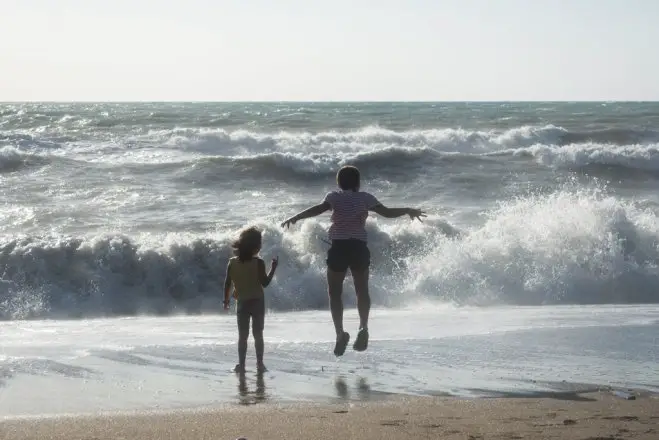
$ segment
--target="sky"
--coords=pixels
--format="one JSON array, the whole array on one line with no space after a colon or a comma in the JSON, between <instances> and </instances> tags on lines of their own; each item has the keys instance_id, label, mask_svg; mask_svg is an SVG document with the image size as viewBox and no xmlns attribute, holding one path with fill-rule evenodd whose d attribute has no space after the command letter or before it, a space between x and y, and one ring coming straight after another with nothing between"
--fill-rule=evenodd
<instances>
[{"instance_id":1,"label":"sky","mask_svg":"<svg viewBox=\"0 0 659 440\"><path fill-rule=\"evenodd\" d=\"M659 100L659 0L198 0L0 0L0 101L418 101Z\"/></svg>"}]
</instances>

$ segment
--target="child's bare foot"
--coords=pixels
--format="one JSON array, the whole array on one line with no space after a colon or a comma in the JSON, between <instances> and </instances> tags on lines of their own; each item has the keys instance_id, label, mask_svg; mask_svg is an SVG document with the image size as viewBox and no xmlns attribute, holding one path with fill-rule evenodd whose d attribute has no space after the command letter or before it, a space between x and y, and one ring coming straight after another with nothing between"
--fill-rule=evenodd
<instances>
[{"instance_id":1,"label":"child's bare foot","mask_svg":"<svg viewBox=\"0 0 659 440\"><path fill-rule=\"evenodd\" d=\"M245 373L245 366L243 365L237 364L234 369L234 372L237 373Z\"/></svg>"},{"instance_id":2,"label":"child's bare foot","mask_svg":"<svg viewBox=\"0 0 659 440\"><path fill-rule=\"evenodd\" d=\"M257 366L257 372L262 373L268 371L266 367L263 363L258 363Z\"/></svg>"}]
</instances>

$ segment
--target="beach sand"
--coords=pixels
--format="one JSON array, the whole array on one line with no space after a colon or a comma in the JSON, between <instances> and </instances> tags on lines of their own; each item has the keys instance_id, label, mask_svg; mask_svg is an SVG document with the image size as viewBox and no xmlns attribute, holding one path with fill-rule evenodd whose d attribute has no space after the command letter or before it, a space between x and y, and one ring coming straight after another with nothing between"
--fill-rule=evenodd
<instances>
[{"instance_id":1,"label":"beach sand","mask_svg":"<svg viewBox=\"0 0 659 440\"><path fill-rule=\"evenodd\" d=\"M373 402L348 402L337 404L269 404L242 406L238 405L199 410L185 410L162 413L150 413L5 420L0 425L0 437L4 440L48 439L57 440L154 440L158 439L195 440L232 440L242 437L252 440L283 439L355 439L366 440L405 439L458 439L462 440L491 439L573 439L577 440L658 439L659 435L659 399L652 396L638 396L634 401L620 398L606 391L581 394L559 394L552 397L465 399L446 397L425 398L419 397L396 397Z\"/></svg>"}]
</instances>

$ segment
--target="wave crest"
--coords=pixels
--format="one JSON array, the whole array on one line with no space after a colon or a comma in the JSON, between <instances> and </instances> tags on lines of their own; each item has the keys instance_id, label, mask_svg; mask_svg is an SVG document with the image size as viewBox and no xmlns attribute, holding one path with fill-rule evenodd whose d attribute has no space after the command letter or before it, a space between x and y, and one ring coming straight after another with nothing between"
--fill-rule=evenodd
<instances>
[{"instance_id":1,"label":"wave crest","mask_svg":"<svg viewBox=\"0 0 659 440\"><path fill-rule=\"evenodd\" d=\"M0 173L14 172L33 167L45 165L49 162L47 158L39 155L23 152L11 146L0 147Z\"/></svg>"},{"instance_id":2,"label":"wave crest","mask_svg":"<svg viewBox=\"0 0 659 440\"><path fill-rule=\"evenodd\" d=\"M493 130L473 131L458 129L430 129L399 132L377 127L368 127L352 131L258 133L244 130L226 130L195 128L152 130L145 134L124 136L116 139L96 142L75 142L62 137L55 139L40 139L37 134L2 135L8 144L0 157L0 170L20 170L22 166L62 159L65 167L69 160L107 164L115 166L143 167L147 170L175 166L210 179L219 172L227 173L253 171L256 176L281 178L291 171L299 178L324 178L344 164L355 164L366 169L418 167L428 168L445 166L443 159L448 158L457 164L508 156L529 156L547 167L586 168L596 165L612 166L634 170L659 171L657 157L659 134L653 131L615 129L589 132L574 132L552 125L538 127L524 126L502 131ZM398 172L399 177L407 174Z\"/></svg>"},{"instance_id":3,"label":"wave crest","mask_svg":"<svg viewBox=\"0 0 659 440\"><path fill-rule=\"evenodd\" d=\"M594 166L609 166L632 170L659 172L659 144L641 144L617 146L588 143L586 144L572 144L560 146L535 145L531 147L513 151L514 155L529 155L535 158L541 164L554 167L583 168Z\"/></svg>"},{"instance_id":4,"label":"wave crest","mask_svg":"<svg viewBox=\"0 0 659 440\"><path fill-rule=\"evenodd\" d=\"M559 192L509 201L490 213L484 225L472 231L461 240L441 240L434 251L417 259L414 264L417 269L409 283L409 289L422 295L433 295L460 303L486 304L499 302L524 305L535 304L659 303L659 292L655 289L659 279L659 218L652 210L637 208L596 190L558 191Z\"/></svg>"},{"instance_id":5,"label":"wave crest","mask_svg":"<svg viewBox=\"0 0 659 440\"><path fill-rule=\"evenodd\" d=\"M547 195L537 195L511 200L489 213L484 224L461 230L435 217L424 223L370 219L367 224L373 261L371 288L374 305L395 307L417 300L433 300L475 305L518 304L659 303L659 219L653 211L625 203L600 191L564 189ZM3 319L151 314L218 312L221 302L222 284L232 236L230 231L204 237L179 235L130 237L118 235L91 237L35 237L5 238L0 243L0 265L3 274L0 286L0 308ZM280 255L280 268L267 294L269 307L276 310L325 309L327 305L325 286L325 223L312 220L289 232L268 223L259 224L264 231L264 258ZM355 305L349 281L345 298L348 305Z\"/></svg>"}]
</instances>

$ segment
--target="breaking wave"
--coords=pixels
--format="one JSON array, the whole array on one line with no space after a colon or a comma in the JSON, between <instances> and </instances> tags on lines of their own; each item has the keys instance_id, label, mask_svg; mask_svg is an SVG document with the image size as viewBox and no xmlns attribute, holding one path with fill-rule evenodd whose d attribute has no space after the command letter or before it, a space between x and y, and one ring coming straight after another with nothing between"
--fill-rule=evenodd
<instances>
[{"instance_id":1,"label":"breaking wave","mask_svg":"<svg viewBox=\"0 0 659 440\"><path fill-rule=\"evenodd\" d=\"M553 193L512 199L488 213L485 223L463 231L435 217L424 222L369 220L368 225L373 261L371 288L374 305L396 307L418 300L449 302L461 305L530 304L658 303L659 295L659 219L654 212L620 200L601 191L564 188ZM234 231L224 231L206 236L164 235L69 237L4 237L0 243L0 314L3 319L215 312L220 309L224 272ZM327 308L325 281L326 224L312 219L287 232L268 222L258 225L264 229L263 257L280 256L280 267L272 285L267 289L268 307L279 311ZM348 278L345 298L349 306L355 304Z\"/></svg>"}]
</instances>

